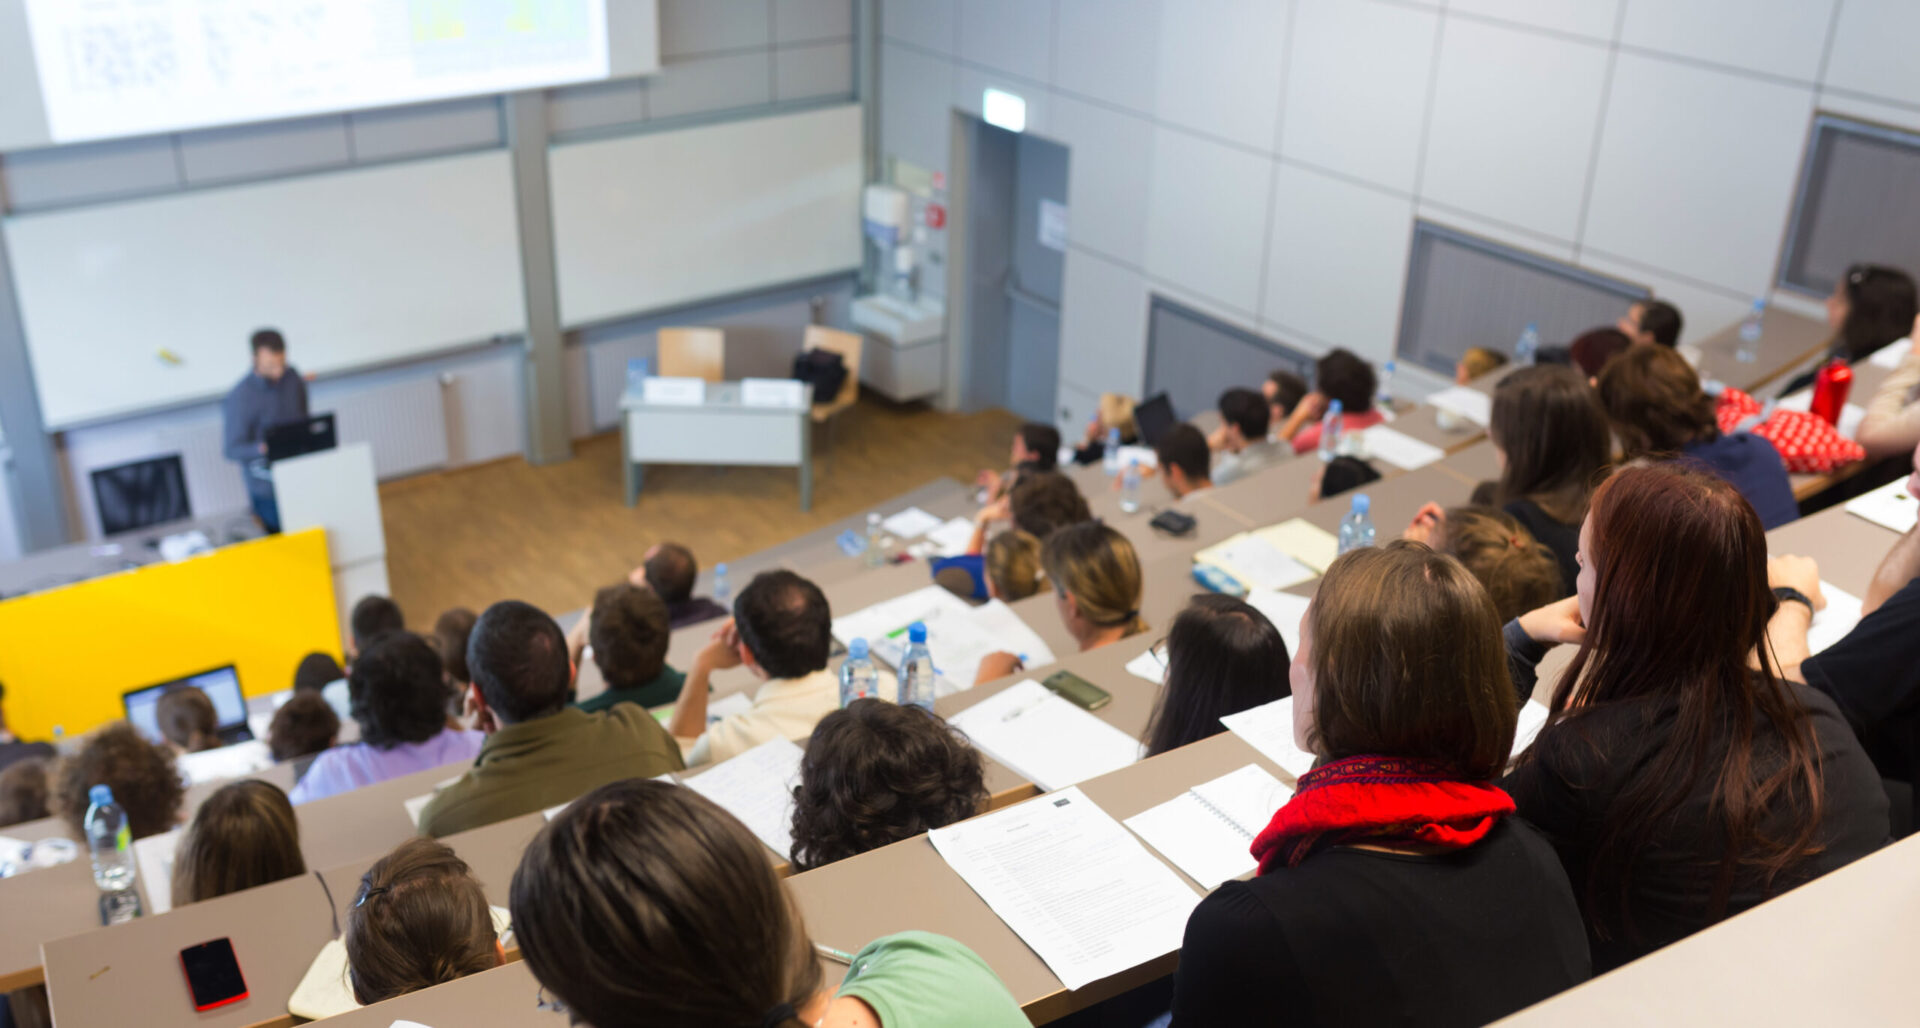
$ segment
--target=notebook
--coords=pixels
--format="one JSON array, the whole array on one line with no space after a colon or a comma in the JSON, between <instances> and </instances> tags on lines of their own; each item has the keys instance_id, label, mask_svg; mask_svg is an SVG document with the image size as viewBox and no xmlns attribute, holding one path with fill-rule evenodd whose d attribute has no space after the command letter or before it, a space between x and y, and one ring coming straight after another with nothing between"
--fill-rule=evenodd
<instances>
[{"instance_id":1,"label":"notebook","mask_svg":"<svg viewBox=\"0 0 1920 1028\"><path fill-rule=\"evenodd\" d=\"M976 747L1045 791L1060 789L1135 763L1139 759L1141 747L1139 741L1028 678L949 718L949 723L966 734Z\"/></svg>"},{"instance_id":2,"label":"notebook","mask_svg":"<svg viewBox=\"0 0 1920 1028\"><path fill-rule=\"evenodd\" d=\"M1850 513L1895 532L1904 534L1912 529L1920 518L1920 500L1916 500L1908 490L1908 480L1903 478L1847 502L1845 509Z\"/></svg>"},{"instance_id":3,"label":"notebook","mask_svg":"<svg viewBox=\"0 0 1920 1028\"><path fill-rule=\"evenodd\" d=\"M1193 559L1196 564L1209 565L1227 573L1248 589L1279 590L1314 578L1317 572L1265 538L1254 532L1242 532L1220 543L1197 552Z\"/></svg>"},{"instance_id":4,"label":"notebook","mask_svg":"<svg viewBox=\"0 0 1920 1028\"><path fill-rule=\"evenodd\" d=\"M1293 697L1289 696L1273 702L1222 717L1220 721L1232 732L1296 779L1312 769L1316 757L1295 746L1293 731Z\"/></svg>"},{"instance_id":5,"label":"notebook","mask_svg":"<svg viewBox=\"0 0 1920 1028\"><path fill-rule=\"evenodd\" d=\"M1257 869L1249 848L1254 840L1293 792L1261 766L1250 764L1224 776L1196 786L1181 795L1126 820L1125 825L1189 877L1208 890Z\"/></svg>"},{"instance_id":6,"label":"notebook","mask_svg":"<svg viewBox=\"0 0 1920 1028\"><path fill-rule=\"evenodd\" d=\"M733 814L769 847L785 859L792 847L793 788L798 785L803 750L786 738L776 738L686 779L684 784Z\"/></svg>"}]
</instances>

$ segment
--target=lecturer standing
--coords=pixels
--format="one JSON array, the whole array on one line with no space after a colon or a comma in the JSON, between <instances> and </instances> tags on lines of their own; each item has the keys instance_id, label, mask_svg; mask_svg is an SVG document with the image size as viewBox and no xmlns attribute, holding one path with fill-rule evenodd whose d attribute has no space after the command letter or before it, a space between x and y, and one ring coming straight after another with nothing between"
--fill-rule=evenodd
<instances>
[{"instance_id":1,"label":"lecturer standing","mask_svg":"<svg viewBox=\"0 0 1920 1028\"><path fill-rule=\"evenodd\" d=\"M267 533L279 533L281 524L266 455L266 431L273 426L306 418L309 410L305 381L287 364L285 340L277 330L263 329L254 333L251 339L253 370L239 381L227 395L222 405L224 452L228 459L239 462L253 511Z\"/></svg>"}]
</instances>

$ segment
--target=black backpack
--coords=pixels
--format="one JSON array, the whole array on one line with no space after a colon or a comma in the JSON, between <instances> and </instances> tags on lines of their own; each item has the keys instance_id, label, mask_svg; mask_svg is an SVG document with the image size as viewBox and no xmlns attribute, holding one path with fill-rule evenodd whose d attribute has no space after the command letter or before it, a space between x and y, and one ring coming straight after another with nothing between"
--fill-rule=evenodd
<instances>
[{"instance_id":1,"label":"black backpack","mask_svg":"<svg viewBox=\"0 0 1920 1028\"><path fill-rule=\"evenodd\" d=\"M793 378L812 385L813 403L818 404L830 402L837 398L848 376L848 371L841 353L826 349L807 349L797 354L793 363Z\"/></svg>"}]
</instances>

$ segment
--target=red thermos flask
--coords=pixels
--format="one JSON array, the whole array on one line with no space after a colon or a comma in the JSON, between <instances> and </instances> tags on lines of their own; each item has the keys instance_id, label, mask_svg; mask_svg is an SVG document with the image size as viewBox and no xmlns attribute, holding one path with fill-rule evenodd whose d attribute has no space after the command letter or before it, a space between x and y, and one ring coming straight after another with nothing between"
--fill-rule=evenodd
<instances>
[{"instance_id":1,"label":"red thermos flask","mask_svg":"<svg viewBox=\"0 0 1920 1028\"><path fill-rule=\"evenodd\" d=\"M1853 377L1851 369L1842 359L1836 358L1819 369L1815 379L1810 406L1811 413L1836 426L1848 397Z\"/></svg>"}]
</instances>

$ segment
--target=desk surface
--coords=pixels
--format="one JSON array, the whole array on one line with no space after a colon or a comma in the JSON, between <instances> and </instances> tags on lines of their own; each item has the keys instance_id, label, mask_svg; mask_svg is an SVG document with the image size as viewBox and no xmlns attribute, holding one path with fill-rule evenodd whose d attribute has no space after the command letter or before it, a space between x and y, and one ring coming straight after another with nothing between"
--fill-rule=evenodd
<instances>
[{"instance_id":1,"label":"desk surface","mask_svg":"<svg viewBox=\"0 0 1920 1028\"><path fill-rule=\"evenodd\" d=\"M1763 317L1763 333L1755 361L1743 362L1737 359L1741 323L1730 324L1697 343L1701 358L1698 367L1702 380L1715 379L1750 392L1779 379L1820 352L1832 334L1825 322L1770 305Z\"/></svg>"},{"instance_id":2,"label":"desk surface","mask_svg":"<svg viewBox=\"0 0 1920 1028\"><path fill-rule=\"evenodd\" d=\"M259 537L261 533L247 510L239 509L109 537L95 542L76 543L35 552L9 562L0 562L0 598L44 590L159 562L158 541L166 536L194 530L203 531L216 547Z\"/></svg>"},{"instance_id":3,"label":"desk surface","mask_svg":"<svg viewBox=\"0 0 1920 1028\"><path fill-rule=\"evenodd\" d=\"M408 1020L440 1028L457 1025L461 1028L523 1028L528 1025L567 1028L571 1024L566 1014L535 1009L540 986L524 962L516 960L497 968L325 1020L327 1028L387 1028L397 1021Z\"/></svg>"},{"instance_id":4,"label":"desk surface","mask_svg":"<svg viewBox=\"0 0 1920 1028\"><path fill-rule=\"evenodd\" d=\"M802 389L803 402L796 404L749 404L744 401L743 383L738 381L704 382L701 402L664 402L647 400L641 391L630 388L622 392L618 406L624 411L670 412L691 410L710 411L718 410L748 414L776 415L786 417L802 414L811 415L810 389Z\"/></svg>"}]
</instances>

